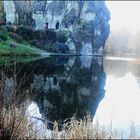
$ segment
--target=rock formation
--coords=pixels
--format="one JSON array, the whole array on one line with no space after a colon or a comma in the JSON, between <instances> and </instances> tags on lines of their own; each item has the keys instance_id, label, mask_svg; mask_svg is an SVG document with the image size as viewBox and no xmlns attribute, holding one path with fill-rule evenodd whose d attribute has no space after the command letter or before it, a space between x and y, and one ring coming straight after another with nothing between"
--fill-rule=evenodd
<instances>
[{"instance_id":1,"label":"rock formation","mask_svg":"<svg viewBox=\"0 0 140 140\"><path fill-rule=\"evenodd\" d=\"M46 1L40 1L36 0L22 1L12 0L14 1L15 9L18 18L17 22L18 24L29 25L37 29L53 29L57 31L65 31L69 33L68 35L68 39L72 41L74 44L76 52L82 54L100 54L102 55L103 53L105 42L108 37L110 31L110 27L108 22L110 19L110 14L106 6L104 1Z\"/></svg>"},{"instance_id":2,"label":"rock formation","mask_svg":"<svg viewBox=\"0 0 140 140\"><path fill-rule=\"evenodd\" d=\"M4 4L4 2L2 1L0 1L0 25L6 24L5 23L6 20L5 17Z\"/></svg>"}]
</instances>

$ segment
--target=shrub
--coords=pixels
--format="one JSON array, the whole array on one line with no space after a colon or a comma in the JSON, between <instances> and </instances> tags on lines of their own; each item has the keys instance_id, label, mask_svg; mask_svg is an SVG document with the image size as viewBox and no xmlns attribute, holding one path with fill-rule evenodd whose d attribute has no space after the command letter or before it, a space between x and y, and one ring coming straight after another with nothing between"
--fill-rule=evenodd
<instances>
[{"instance_id":1,"label":"shrub","mask_svg":"<svg viewBox=\"0 0 140 140\"><path fill-rule=\"evenodd\" d=\"M6 41L8 38L8 32L6 28L4 27L0 27L0 39Z\"/></svg>"},{"instance_id":2,"label":"shrub","mask_svg":"<svg viewBox=\"0 0 140 140\"><path fill-rule=\"evenodd\" d=\"M64 32L58 32L56 35L56 40L61 43L65 43L67 39L67 38Z\"/></svg>"},{"instance_id":3,"label":"shrub","mask_svg":"<svg viewBox=\"0 0 140 140\"><path fill-rule=\"evenodd\" d=\"M32 39L32 29L28 27L24 26L21 26L17 28L16 33L21 36L22 36L24 40L28 41Z\"/></svg>"},{"instance_id":4,"label":"shrub","mask_svg":"<svg viewBox=\"0 0 140 140\"><path fill-rule=\"evenodd\" d=\"M10 31L9 36L16 41L21 43L23 40L23 38L19 35L16 33L11 32Z\"/></svg>"},{"instance_id":5,"label":"shrub","mask_svg":"<svg viewBox=\"0 0 140 140\"><path fill-rule=\"evenodd\" d=\"M47 30L46 31L46 35L48 38L48 40L52 40L50 41L54 42L56 41L56 32L53 30L49 29Z\"/></svg>"},{"instance_id":6,"label":"shrub","mask_svg":"<svg viewBox=\"0 0 140 140\"><path fill-rule=\"evenodd\" d=\"M36 42L36 46L40 48L43 48L45 45L45 41L43 40L39 40Z\"/></svg>"},{"instance_id":7,"label":"shrub","mask_svg":"<svg viewBox=\"0 0 140 140\"><path fill-rule=\"evenodd\" d=\"M34 46L36 46L36 42L39 40L36 39L34 39L30 41L30 44Z\"/></svg>"},{"instance_id":8,"label":"shrub","mask_svg":"<svg viewBox=\"0 0 140 140\"><path fill-rule=\"evenodd\" d=\"M44 50L52 52L53 51L53 47L52 44L47 44L45 48L44 46Z\"/></svg>"},{"instance_id":9,"label":"shrub","mask_svg":"<svg viewBox=\"0 0 140 140\"><path fill-rule=\"evenodd\" d=\"M45 40L41 39L42 40L34 39L30 41L30 44L40 48L44 48L46 44Z\"/></svg>"},{"instance_id":10,"label":"shrub","mask_svg":"<svg viewBox=\"0 0 140 140\"><path fill-rule=\"evenodd\" d=\"M2 20L1 18L0 20L0 26L2 26L6 24L5 20L7 19Z\"/></svg>"},{"instance_id":11,"label":"shrub","mask_svg":"<svg viewBox=\"0 0 140 140\"><path fill-rule=\"evenodd\" d=\"M32 33L31 38L34 39L40 39L47 40L47 36L45 32L46 31L40 30L33 30Z\"/></svg>"},{"instance_id":12,"label":"shrub","mask_svg":"<svg viewBox=\"0 0 140 140\"><path fill-rule=\"evenodd\" d=\"M0 39L4 41L7 41L8 39L7 35L4 34L0 32Z\"/></svg>"},{"instance_id":13,"label":"shrub","mask_svg":"<svg viewBox=\"0 0 140 140\"><path fill-rule=\"evenodd\" d=\"M14 32L14 30L13 26L7 26L9 25L5 26L8 32Z\"/></svg>"},{"instance_id":14,"label":"shrub","mask_svg":"<svg viewBox=\"0 0 140 140\"><path fill-rule=\"evenodd\" d=\"M3 27L5 26L0 26L0 33L1 31L7 33L7 28Z\"/></svg>"}]
</instances>

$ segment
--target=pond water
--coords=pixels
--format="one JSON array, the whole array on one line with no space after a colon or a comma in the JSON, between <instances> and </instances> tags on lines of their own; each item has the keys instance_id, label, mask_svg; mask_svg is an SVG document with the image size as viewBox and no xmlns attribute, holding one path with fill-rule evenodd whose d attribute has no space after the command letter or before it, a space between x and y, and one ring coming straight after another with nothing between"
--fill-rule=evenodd
<instances>
[{"instance_id":1,"label":"pond water","mask_svg":"<svg viewBox=\"0 0 140 140\"><path fill-rule=\"evenodd\" d=\"M49 124L49 128L52 129L52 123L55 119L61 124L66 119L72 117L73 114L76 114L80 119L84 116L89 112L100 122L98 123L108 126L112 125L112 126L121 130L124 130L124 134L127 135L128 129L132 120L135 124L138 132L140 129L140 115L139 111L140 103L140 60L133 58L128 58L105 56L104 58L88 56L71 57L65 56L53 56L48 58L36 59L31 60L33 61L19 62L15 63L14 61L10 61L10 65L4 63L0 65L1 72L4 71L7 77L5 80L6 82L6 86L4 98L5 105L8 104L8 100L10 99L10 92L14 82L13 75L13 69L15 69L17 76L16 75L17 85L20 85L17 94L17 106L21 106L24 104L28 112L30 117L39 119L43 121L48 120Z\"/></svg>"}]
</instances>

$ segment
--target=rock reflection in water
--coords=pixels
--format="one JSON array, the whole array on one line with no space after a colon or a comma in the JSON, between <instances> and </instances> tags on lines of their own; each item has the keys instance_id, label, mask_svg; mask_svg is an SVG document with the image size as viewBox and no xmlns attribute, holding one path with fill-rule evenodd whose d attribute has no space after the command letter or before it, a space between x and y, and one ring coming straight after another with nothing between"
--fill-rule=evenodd
<instances>
[{"instance_id":1,"label":"rock reflection in water","mask_svg":"<svg viewBox=\"0 0 140 140\"><path fill-rule=\"evenodd\" d=\"M34 102L38 105L39 111L41 115L43 120L47 120L52 121L56 120L61 124L66 118L70 118L74 114L81 118L89 112L94 116L96 112L98 105L103 97L105 92L104 89L106 77L104 71L103 67L102 58L87 57L87 61L84 55L84 62L82 57L68 57L63 56L52 57L24 64L17 64L17 71L20 70L17 76L17 83L18 85L24 76L24 81L21 86L20 90L17 93L17 97L22 95L23 98L19 101L18 105L20 106L22 102L26 102L27 99ZM7 72L10 78L12 78L11 73ZM88 63L88 61L90 65L83 64L83 63ZM25 79L24 75L28 76Z\"/></svg>"},{"instance_id":2,"label":"rock reflection in water","mask_svg":"<svg viewBox=\"0 0 140 140\"><path fill-rule=\"evenodd\" d=\"M92 62L90 67L81 67L81 66L83 62L82 62L80 57L73 59L74 63L71 65L67 63L64 64L64 68L63 71L55 72L52 74L45 76L41 74L42 75L35 75L34 80L32 84L32 93L37 96L33 96L35 101L38 105L40 112L45 119L49 119L52 121L56 120L60 122L64 121L64 119L71 117L75 112L79 118L82 118L88 112L90 112L93 116L95 113L98 105L100 101L104 96L105 74L103 69L102 60L103 59L99 59L100 63L98 63L97 59L90 57L90 61Z\"/></svg>"}]
</instances>

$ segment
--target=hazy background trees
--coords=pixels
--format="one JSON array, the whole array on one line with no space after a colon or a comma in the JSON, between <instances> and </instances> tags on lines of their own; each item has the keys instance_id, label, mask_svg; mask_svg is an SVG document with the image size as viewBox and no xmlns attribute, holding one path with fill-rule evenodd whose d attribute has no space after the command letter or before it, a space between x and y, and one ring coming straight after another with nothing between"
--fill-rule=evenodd
<instances>
[{"instance_id":1,"label":"hazy background trees","mask_svg":"<svg viewBox=\"0 0 140 140\"><path fill-rule=\"evenodd\" d=\"M138 31L134 34L133 34L127 29L123 29L121 30L117 30L119 31L113 30L111 31L108 39L106 42L105 48L105 52L108 53L118 54L122 54L126 53L139 55L140 53L140 31Z\"/></svg>"}]
</instances>

